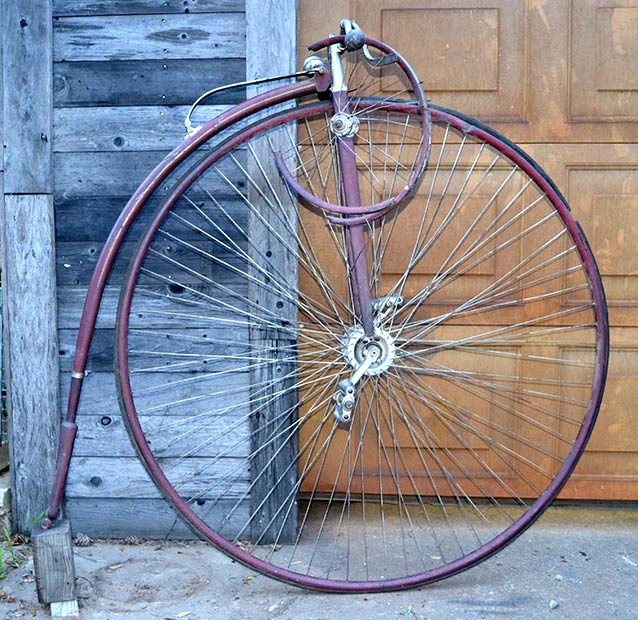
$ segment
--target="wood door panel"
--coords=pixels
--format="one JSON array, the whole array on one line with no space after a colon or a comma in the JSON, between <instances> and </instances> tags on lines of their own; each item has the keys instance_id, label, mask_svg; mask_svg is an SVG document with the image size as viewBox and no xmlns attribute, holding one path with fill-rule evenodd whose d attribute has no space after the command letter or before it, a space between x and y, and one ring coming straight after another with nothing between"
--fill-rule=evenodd
<instances>
[{"instance_id":1,"label":"wood door panel","mask_svg":"<svg viewBox=\"0 0 638 620\"><path fill-rule=\"evenodd\" d=\"M568 120L574 122L589 122L638 121L638 73L636 69L638 62L638 2L633 1L617 3L606 0L586 0L572 1L570 27L572 35L571 39L569 73L569 93L567 102Z\"/></svg>"},{"instance_id":2,"label":"wood door panel","mask_svg":"<svg viewBox=\"0 0 638 620\"><path fill-rule=\"evenodd\" d=\"M582 226L596 257L605 287L611 326L638 326L638 262L635 249L638 230L638 145L604 145L529 145L525 148L538 160L563 192L576 218Z\"/></svg>"},{"instance_id":3,"label":"wood door panel","mask_svg":"<svg viewBox=\"0 0 638 620\"><path fill-rule=\"evenodd\" d=\"M424 88L439 105L460 108L491 122L526 123L527 60L526 35L527 10L524 0L499 0L483 5L472 0L457 0L451 3L438 0L376 0L358 4L357 14L361 13L361 21L370 36L382 39L403 53L424 82Z\"/></svg>"},{"instance_id":4,"label":"wood door panel","mask_svg":"<svg viewBox=\"0 0 638 620\"><path fill-rule=\"evenodd\" d=\"M586 451L570 480L561 494L561 498L576 498L581 497L616 500L638 500L638 427L635 422L633 413L638 396L638 330L634 328L614 328L611 333L612 349L604 400L591 438Z\"/></svg>"},{"instance_id":5,"label":"wood door panel","mask_svg":"<svg viewBox=\"0 0 638 620\"><path fill-rule=\"evenodd\" d=\"M494 2L463 0L342 0L320 7L309 0L300 0L300 58L304 57L305 45L337 30L341 18L353 16L370 36L381 37L401 51L424 81L424 87L435 103L463 111L493 125L514 141L579 143L638 142L638 77L634 68L638 62L638 0L567 0L563 2L526 2L522 0L499 0Z\"/></svg>"},{"instance_id":6,"label":"wood door panel","mask_svg":"<svg viewBox=\"0 0 638 620\"><path fill-rule=\"evenodd\" d=\"M477 117L520 144L543 166L570 203L573 212L587 235L599 265L607 293L612 334L612 348L608 386L599 419L587 451L561 496L567 498L638 499L638 443L632 405L638 397L634 368L638 367L638 261L635 240L638 236L638 12L638 0L566 0L558 2L439 0L340 0L320 9L308 0L300 0L300 42L304 44L336 30L342 17L353 17L370 36L382 38L402 52L424 80L424 86L432 101ZM486 279L502 272L502 266L485 263L463 278L458 290L450 290L450 304ZM573 396L566 369L546 377L563 385L560 394ZM425 262L410 283L415 292L433 275ZM386 278L390 283L403 260L401 247L388 263ZM449 438L448 449L463 462L460 440ZM527 256L534 244L531 238L517 249L518 255ZM415 224L406 211L405 233L408 237ZM560 352L568 357L580 354L576 344ZM547 420L548 426L560 430L560 424ZM415 464L419 459L418 450L412 449ZM461 216L456 223L461 229L465 221ZM477 206L468 204L468 214Z\"/></svg>"},{"instance_id":7,"label":"wood door panel","mask_svg":"<svg viewBox=\"0 0 638 620\"><path fill-rule=\"evenodd\" d=\"M432 8L415 8L381 9L379 38L397 49L401 47L402 42L423 40L424 45L409 47L410 64L425 71L421 74L425 81L424 88L429 92L469 91L476 92L494 92L499 90L499 37L500 17L498 8L473 9L467 7L442 9ZM460 47L451 52L453 44L458 42L460 31L464 36Z\"/></svg>"}]
</instances>

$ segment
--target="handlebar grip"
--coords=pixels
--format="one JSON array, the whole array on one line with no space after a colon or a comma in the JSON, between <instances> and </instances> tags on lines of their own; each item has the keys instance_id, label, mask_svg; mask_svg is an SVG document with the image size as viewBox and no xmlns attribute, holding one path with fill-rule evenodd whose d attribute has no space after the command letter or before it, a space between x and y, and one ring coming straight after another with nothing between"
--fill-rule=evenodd
<instances>
[{"instance_id":1,"label":"handlebar grip","mask_svg":"<svg viewBox=\"0 0 638 620\"><path fill-rule=\"evenodd\" d=\"M347 51L354 51L362 48L365 43L365 34L354 20L342 20L341 25L341 34L344 35L344 46Z\"/></svg>"}]
</instances>

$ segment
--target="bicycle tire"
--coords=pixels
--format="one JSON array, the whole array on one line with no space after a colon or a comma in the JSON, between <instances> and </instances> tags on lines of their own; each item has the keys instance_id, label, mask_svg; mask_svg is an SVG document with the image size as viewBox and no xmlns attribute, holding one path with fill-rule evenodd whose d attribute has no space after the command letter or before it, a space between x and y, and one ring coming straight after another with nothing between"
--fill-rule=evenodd
<instances>
[{"instance_id":1,"label":"bicycle tire","mask_svg":"<svg viewBox=\"0 0 638 620\"><path fill-rule=\"evenodd\" d=\"M386 317L379 317L379 337L387 343L387 365L364 379L353 424L345 428L334 419L331 400L338 381L351 374L360 340L348 298L339 223L327 223L322 214L298 205L267 161L256 160L255 153L269 153L269 136L285 127L307 139L330 111L330 102L296 107L239 130L209 152L192 151L193 166L155 180L170 188L169 197L158 196L154 218L141 239L122 290L116 328L116 377L125 424L145 467L164 496L194 529L231 557L277 579L316 590L354 592L387 591L431 583L471 567L504 547L534 522L560 492L577 463L592 430L603 393L609 345L605 299L600 276L586 238L556 186L529 156L494 130L462 114L431 105L434 147L419 189L404 206L369 224L374 297L400 292L404 300ZM373 123L388 123L393 114L411 114L404 102L377 101ZM264 209L273 211L280 230L266 225L266 246L250 235ZM313 140L308 161L301 159L297 143L289 155L302 178L323 143ZM377 144L387 161L397 161L396 139ZM283 407L261 426L257 418L274 403ZM265 266L283 248L286 258L270 271ZM266 308L249 296L265 290ZM323 192L335 196L339 191L323 180ZM271 359L253 359L255 345ZM248 169L261 178L242 182ZM282 231L300 245L287 247ZM326 169L318 163L313 173L318 179ZM314 234L322 246L309 247Z\"/></svg>"}]
</instances>

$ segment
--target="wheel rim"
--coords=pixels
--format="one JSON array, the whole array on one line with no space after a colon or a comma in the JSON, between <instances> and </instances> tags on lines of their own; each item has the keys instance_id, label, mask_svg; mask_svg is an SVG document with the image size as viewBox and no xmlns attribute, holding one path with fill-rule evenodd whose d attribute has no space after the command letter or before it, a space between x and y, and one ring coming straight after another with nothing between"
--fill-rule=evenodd
<instances>
[{"instance_id":1,"label":"wheel rim","mask_svg":"<svg viewBox=\"0 0 638 620\"><path fill-rule=\"evenodd\" d=\"M221 200L190 181L176 182L174 193L192 196L164 209L171 217L158 216L138 251L123 291L118 320L118 383L127 424L145 465L164 494L194 527L232 557L277 578L317 589L353 591L396 589L437 580L466 568L491 555L529 526L556 496L574 468L593 426L603 389L608 345L604 298L596 268L585 239L553 184L517 148L474 121L435 107L435 148L420 191L399 213L370 224L375 297L401 293L405 301L380 323L396 351L389 368L364 379L353 422L346 430L334 420L332 400L337 381L353 373L351 358L344 350L352 339L348 291L308 280L326 278L325 256L337 257L336 274L341 275L338 225L323 233L322 251L292 252L302 263L291 287L303 289L292 328L274 324L275 307L259 310L247 299L250 283L266 274L255 264L243 274L244 288L233 288L230 277L253 258L228 233L242 229L222 208L223 226L201 213L212 205L220 216ZM284 488L261 531L253 526L272 497L267 493L243 515L246 485L235 493L234 505L220 509L240 479L254 489L260 480L245 473L246 464L259 463L252 422L255 410L294 392L302 404L286 427L280 414L271 424L269 464L292 449L294 468L276 470L274 487ZM255 337L246 325L250 317L266 332L271 361L293 382L263 389L247 386L264 367L252 359ZM256 153L274 123L241 134L208 173L230 180L230 168L245 174L236 153ZM324 225L316 214L304 210L288 231L302 244ZM270 282L257 285L290 302L291 283L276 272ZM211 283L209 273L195 268L195 258L222 266L223 281ZM393 264L407 247L411 273ZM274 528L282 533L268 544L253 544ZM216 474L197 486L213 468L227 470L221 484ZM190 325L178 331L166 324L170 316ZM260 207L283 208L258 192ZM424 256L444 257L433 267L423 267ZM319 119L320 106L297 115ZM184 410L200 407L189 427ZM283 189L270 179L262 193ZM165 254L167 240L182 253ZM249 426L240 437L238 418ZM212 336L211 322L225 327ZM152 328L142 322L162 316ZM393 113L392 103L386 103L382 114ZM239 404L253 412L238 416ZM203 194L210 206L196 206ZM229 368L209 368L232 360Z\"/></svg>"}]
</instances>

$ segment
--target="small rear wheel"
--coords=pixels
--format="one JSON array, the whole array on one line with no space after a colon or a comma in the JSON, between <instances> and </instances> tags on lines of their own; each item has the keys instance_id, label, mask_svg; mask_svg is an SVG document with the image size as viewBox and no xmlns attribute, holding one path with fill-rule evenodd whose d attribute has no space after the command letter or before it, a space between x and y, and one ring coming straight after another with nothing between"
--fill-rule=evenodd
<instances>
[{"instance_id":1,"label":"small rear wheel","mask_svg":"<svg viewBox=\"0 0 638 620\"><path fill-rule=\"evenodd\" d=\"M136 251L123 289L117 319L117 381L125 420L138 453L159 489L191 526L230 556L277 579L315 589L334 591L382 591L417 586L455 574L492 555L530 526L562 489L584 449L599 408L606 373L608 349L606 308L600 277L586 239L556 187L529 157L494 131L458 113L434 107L430 162L413 194L401 206L366 225L376 338L366 340L354 315L342 224L300 204L276 171L275 159L280 153L298 182L321 198L335 201L338 174L329 136L330 102L289 110L231 134L213 148L193 152L187 166L162 179L162 194L148 199L153 217ZM389 100L376 100L361 120L360 185L372 195L392 194L410 169L404 164L417 147L409 135L418 129L417 109ZM348 422L336 416L339 383L356 378L356 399Z\"/></svg>"}]
</instances>

